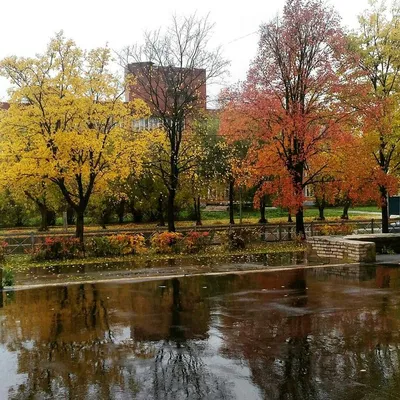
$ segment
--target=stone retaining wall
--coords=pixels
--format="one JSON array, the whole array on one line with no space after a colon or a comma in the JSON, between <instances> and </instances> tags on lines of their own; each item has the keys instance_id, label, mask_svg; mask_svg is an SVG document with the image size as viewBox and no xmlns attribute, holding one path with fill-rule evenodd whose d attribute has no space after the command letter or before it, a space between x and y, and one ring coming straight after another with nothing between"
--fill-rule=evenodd
<instances>
[{"instance_id":1,"label":"stone retaining wall","mask_svg":"<svg viewBox=\"0 0 400 400\"><path fill-rule=\"evenodd\" d=\"M379 253L384 254L389 251L393 251L398 254L400 251L400 233L376 233L378 234L373 234L351 235L345 236L344 239L359 241L370 242L374 242L376 247L376 252Z\"/></svg>"},{"instance_id":2,"label":"stone retaining wall","mask_svg":"<svg viewBox=\"0 0 400 400\"><path fill-rule=\"evenodd\" d=\"M352 262L376 262L376 256L375 243L371 242L352 240L346 239L342 237L316 236L307 239L308 250L311 255L316 254L318 257L330 259L337 259Z\"/></svg>"}]
</instances>

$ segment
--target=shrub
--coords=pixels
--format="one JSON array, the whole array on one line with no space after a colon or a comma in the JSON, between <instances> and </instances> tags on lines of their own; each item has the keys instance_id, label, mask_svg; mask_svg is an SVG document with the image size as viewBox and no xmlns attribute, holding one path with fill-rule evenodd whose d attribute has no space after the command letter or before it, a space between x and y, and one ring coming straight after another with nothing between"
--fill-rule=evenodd
<instances>
[{"instance_id":1,"label":"shrub","mask_svg":"<svg viewBox=\"0 0 400 400\"><path fill-rule=\"evenodd\" d=\"M231 250L244 249L246 246L246 242L245 238L242 234L241 230L238 230L234 229L236 230L229 230L222 232L220 232L218 236L219 236L221 243L226 250Z\"/></svg>"},{"instance_id":2,"label":"shrub","mask_svg":"<svg viewBox=\"0 0 400 400\"><path fill-rule=\"evenodd\" d=\"M151 238L150 242L152 248L154 248L157 253L166 253L179 252L183 241L183 236L181 233L173 232L164 232L162 233L155 233Z\"/></svg>"},{"instance_id":3,"label":"shrub","mask_svg":"<svg viewBox=\"0 0 400 400\"><path fill-rule=\"evenodd\" d=\"M315 231L316 235L330 236L331 235L347 235L352 234L354 230L354 226L349 224L344 224L330 225L326 225L319 227L317 227Z\"/></svg>"},{"instance_id":4,"label":"shrub","mask_svg":"<svg viewBox=\"0 0 400 400\"><path fill-rule=\"evenodd\" d=\"M265 241L265 232L264 227L242 227L228 230L219 234L221 240L221 244L228 250L245 249L248 244L251 244Z\"/></svg>"},{"instance_id":5,"label":"shrub","mask_svg":"<svg viewBox=\"0 0 400 400\"><path fill-rule=\"evenodd\" d=\"M380 253L383 254L397 254L393 248L389 245L383 245L381 250Z\"/></svg>"},{"instance_id":6,"label":"shrub","mask_svg":"<svg viewBox=\"0 0 400 400\"><path fill-rule=\"evenodd\" d=\"M246 247L246 243L245 239L240 231L233 231L228 233L228 246L229 250L243 249Z\"/></svg>"},{"instance_id":7,"label":"shrub","mask_svg":"<svg viewBox=\"0 0 400 400\"><path fill-rule=\"evenodd\" d=\"M46 237L44 243L32 250L27 252L31 255L34 260L53 260L70 259L78 257L82 255L82 248L81 244L77 238L68 238L50 237Z\"/></svg>"},{"instance_id":8,"label":"shrub","mask_svg":"<svg viewBox=\"0 0 400 400\"><path fill-rule=\"evenodd\" d=\"M258 227L245 227L240 229L236 229L231 233L234 233L233 237L233 241L234 239L239 237L242 238L245 244L246 245L252 243L259 242L263 239L261 239L262 230Z\"/></svg>"},{"instance_id":9,"label":"shrub","mask_svg":"<svg viewBox=\"0 0 400 400\"><path fill-rule=\"evenodd\" d=\"M134 235L118 235L97 237L93 237L88 244L88 251L91 255L98 256L121 256L131 254L138 254L143 252L146 250L145 243L145 239L143 235L138 234Z\"/></svg>"},{"instance_id":10,"label":"shrub","mask_svg":"<svg viewBox=\"0 0 400 400\"><path fill-rule=\"evenodd\" d=\"M204 232L190 231L184 239L185 250L191 253L195 253L203 249L212 242L212 236L209 231Z\"/></svg>"},{"instance_id":11,"label":"shrub","mask_svg":"<svg viewBox=\"0 0 400 400\"><path fill-rule=\"evenodd\" d=\"M0 261L4 261L5 256L6 248L8 245L8 243L4 241L0 241Z\"/></svg>"},{"instance_id":12,"label":"shrub","mask_svg":"<svg viewBox=\"0 0 400 400\"><path fill-rule=\"evenodd\" d=\"M100 237L94 237L89 240L87 246L87 251L90 255L102 257L103 256L113 255L111 244L108 236L102 236Z\"/></svg>"},{"instance_id":13,"label":"shrub","mask_svg":"<svg viewBox=\"0 0 400 400\"><path fill-rule=\"evenodd\" d=\"M108 237L111 247L116 254L117 255L121 255L136 254L141 253L145 251L145 239L143 235L138 234L134 235L116 235Z\"/></svg>"},{"instance_id":14,"label":"shrub","mask_svg":"<svg viewBox=\"0 0 400 400\"><path fill-rule=\"evenodd\" d=\"M3 269L2 278L2 284L4 287L8 286L13 286L15 281L13 272L9 269Z\"/></svg>"}]
</instances>

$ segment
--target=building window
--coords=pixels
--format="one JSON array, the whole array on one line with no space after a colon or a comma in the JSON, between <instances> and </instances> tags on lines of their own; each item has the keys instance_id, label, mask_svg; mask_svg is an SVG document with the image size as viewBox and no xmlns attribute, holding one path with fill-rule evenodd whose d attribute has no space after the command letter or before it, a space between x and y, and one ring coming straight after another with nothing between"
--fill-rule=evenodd
<instances>
[{"instance_id":1,"label":"building window","mask_svg":"<svg viewBox=\"0 0 400 400\"><path fill-rule=\"evenodd\" d=\"M133 130L136 131L149 130L153 130L161 127L162 125L161 121L159 118L155 117L151 117L147 118L143 118L138 120L134 120L133 123Z\"/></svg>"}]
</instances>

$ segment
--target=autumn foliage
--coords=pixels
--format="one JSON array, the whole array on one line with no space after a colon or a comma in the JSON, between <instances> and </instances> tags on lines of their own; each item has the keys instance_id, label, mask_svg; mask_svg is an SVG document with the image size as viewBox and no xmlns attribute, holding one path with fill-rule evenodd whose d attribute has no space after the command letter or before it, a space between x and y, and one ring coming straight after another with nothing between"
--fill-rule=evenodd
<instances>
[{"instance_id":1,"label":"autumn foliage","mask_svg":"<svg viewBox=\"0 0 400 400\"><path fill-rule=\"evenodd\" d=\"M315 201L322 220L324 207L331 204L342 205L344 219L350 206L372 202L382 208L382 232L388 231L389 217L387 197L397 193L400 168L400 30L400 9L395 1L389 9L384 2L372 1L369 9L360 15L358 29L351 33L343 31L337 12L321 0L286 0L282 15L260 26L257 55L250 66L245 80L220 92L220 112L210 112L205 109L205 87L207 80L221 77L227 65L218 48L210 52L207 46L212 27L207 18L174 18L172 27L163 34L156 32L145 34L145 45L126 48L125 79L112 72L112 52L107 47L85 51L59 33L50 42L45 52L32 58L8 57L0 62L0 74L11 80L10 107L0 114L0 189L8 201L18 204L31 203L41 212L41 229L46 230L48 214L73 209L76 217L76 235L83 244L84 219L89 209L106 226L113 208L122 224L127 208L136 223L146 214L173 232L180 205L193 204L196 224L201 225L201 201L216 187L229 198L230 224L234 224L235 193L246 187L254 193L254 207L264 208L267 200L295 215L297 236L305 237L303 210L306 201ZM172 232L156 234L150 241L157 252L172 252L183 246L194 252L210 238L196 232L185 238ZM141 130L134 128L150 120L157 128ZM113 238L103 246L118 244L129 240ZM263 213L260 221L267 223Z\"/></svg>"},{"instance_id":2,"label":"autumn foliage","mask_svg":"<svg viewBox=\"0 0 400 400\"><path fill-rule=\"evenodd\" d=\"M46 52L31 59L12 57L4 59L0 64L0 73L10 79L12 83L10 107L1 118L2 137L0 143L1 157L0 161L4 172L2 179L3 184L19 186L25 185L24 189L32 192L32 186L49 185L55 186L66 202L76 213L76 235L83 243L84 214L94 191L117 177L125 177L131 174L140 175L143 154L145 146L139 135L132 137L130 128L133 119L143 117L149 112L143 100L134 100L128 104L123 102L124 85L110 72L111 52L106 48L99 48L86 53L60 33L49 44Z\"/></svg>"},{"instance_id":3,"label":"autumn foliage","mask_svg":"<svg viewBox=\"0 0 400 400\"><path fill-rule=\"evenodd\" d=\"M248 167L251 172L251 182L259 181L263 182L258 191L258 196L266 193L274 196L275 204L288 208L296 214L296 232L304 236L303 209L305 187L317 181L327 166L328 155L331 150L334 138L342 133L342 122L352 112L337 101L346 90L346 84L341 81L339 71L343 68L341 54L345 46L345 37L340 28L338 15L319 1L287 1L284 10L283 17L261 26L258 54L250 69L247 80L238 90L233 92L225 108L222 123L222 134L229 136L246 135L253 145L248 158Z\"/></svg>"}]
</instances>

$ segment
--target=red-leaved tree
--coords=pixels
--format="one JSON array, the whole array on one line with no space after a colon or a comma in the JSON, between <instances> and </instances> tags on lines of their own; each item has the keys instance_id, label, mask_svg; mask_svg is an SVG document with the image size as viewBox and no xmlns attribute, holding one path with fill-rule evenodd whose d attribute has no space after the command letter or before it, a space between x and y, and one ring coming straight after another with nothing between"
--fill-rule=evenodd
<instances>
[{"instance_id":1,"label":"red-leaved tree","mask_svg":"<svg viewBox=\"0 0 400 400\"><path fill-rule=\"evenodd\" d=\"M239 132L248 136L251 140L253 147L248 160L252 167L254 181L264 180L263 191L275 194L275 203L288 208L296 215L296 234L305 237L303 213L304 191L305 187L318 181L327 166L326 163L312 162L316 156L329 162L329 157L319 157L332 151L332 139L341 134L343 123L352 112L341 99L351 97L355 92L348 84L346 57L346 42L339 23L339 18L336 12L319 0L287 0L282 17L261 26L258 54L250 69L247 80L238 91L234 91L222 114L221 131L234 136L235 128L240 127ZM248 127L246 134L242 126L245 121Z\"/></svg>"}]
</instances>

